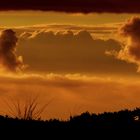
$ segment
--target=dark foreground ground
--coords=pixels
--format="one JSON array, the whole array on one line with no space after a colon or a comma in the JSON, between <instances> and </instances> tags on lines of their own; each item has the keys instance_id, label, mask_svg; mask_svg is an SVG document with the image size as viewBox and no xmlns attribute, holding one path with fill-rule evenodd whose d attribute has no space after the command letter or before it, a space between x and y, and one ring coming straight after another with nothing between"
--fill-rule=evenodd
<instances>
[{"instance_id":1,"label":"dark foreground ground","mask_svg":"<svg viewBox=\"0 0 140 140\"><path fill-rule=\"evenodd\" d=\"M87 112L82 114L78 116L71 117L66 121L62 121L55 119L43 121L39 120L23 120L15 119L3 116L0 116L0 135L6 137L11 137L12 140L14 136L15 137L19 139L32 139L36 138L41 139L72 139L87 139L85 140L94 139L113 139L111 140L118 139L126 139L130 138L135 140L136 139L140 139L140 108L138 108L132 111L128 110L124 110L117 112L107 112L100 114L91 114Z\"/></svg>"}]
</instances>

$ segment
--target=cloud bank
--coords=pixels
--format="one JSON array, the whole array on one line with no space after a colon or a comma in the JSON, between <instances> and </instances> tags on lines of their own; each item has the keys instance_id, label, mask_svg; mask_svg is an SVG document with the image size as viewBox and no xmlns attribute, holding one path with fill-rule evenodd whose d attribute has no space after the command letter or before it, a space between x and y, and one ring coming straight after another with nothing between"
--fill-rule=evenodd
<instances>
[{"instance_id":1,"label":"cloud bank","mask_svg":"<svg viewBox=\"0 0 140 140\"><path fill-rule=\"evenodd\" d=\"M90 13L94 12L103 13L107 12L110 13L140 13L140 8L139 10L140 2L140 1L136 0L97 0L58 0L46 0L48 1L40 0L35 0L37 1L31 0L24 0L24 2L22 2L18 0L2 0L0 6L0 10L33 10L52 11L62 12L75 13Z\"/></svg>"},{"instance_id":2,"label":"cloud bank","mask_svg":"<svg viewBox=\"0 0 140 140\"><path fill-rule=\"evenodd\" d=\"M11 52L10 57L6 55L8 55L9 53L6 53L4 58L5 62L2 62L3 55L1 55L1 69L3 68L7 70L15 72L20 71L26 68L26 71L35 72L41 72L46 73L50 72L59 73L75 73L102 74L106 73L107 74L126 74L124 75L131 74L136 75L136 68L135 64L131 64L126 62L121 59L116 59L112 56L107 55L111 52L115 52L117 54L122 50L122 46L120 42L114 39L108 39L109 37L105 39L99 39L95 34L96 30L99 33L104 34L103 30L107 31L116 32L117 27L107 27L109 26L103 27L101 26L97 27L87 26L65 25L52 25L44 26L39 25L37 26L29 27L25 27L13 28L17 35L13 34L13 38L18 38L18 45L16 41L14 48L9 51ZM23 63L22 57L24 58L24 62L28 65L28 69ZM11 56L12 61L6 59L10 58ZM6 63L7 65L3 64Z\"/></svg>"},{"instance_id":3,"label":"cloud bank","mask_svg":"<svg viewBox=\"0 0 140 140\"><path fill-rule=\"evenodd\" d=\"M75 73L79 72L84 73L104 73L108 74L121 73L126 74L131 73L135 73L136 70L135 65L131 64L127 64L126 62L116 59L110 56L110 57L105 54L106 51L120 51L121 47L121 43L113 39L104 40L95 38L90 32L85 30L80 30L76 32L71 30L59 31L55 32L51 30L49 31L45 30L37 30L32 32L32 31L25 32L20 35L19 46L20 46L18 50L19 52L24 58L25 63L29 65L28 70L35 71L47 72L51 72L58 73L56 72L65 73L71 73L71 72ZM126 71L127 68L127 73Z\"/></svg>"}]
</instances>

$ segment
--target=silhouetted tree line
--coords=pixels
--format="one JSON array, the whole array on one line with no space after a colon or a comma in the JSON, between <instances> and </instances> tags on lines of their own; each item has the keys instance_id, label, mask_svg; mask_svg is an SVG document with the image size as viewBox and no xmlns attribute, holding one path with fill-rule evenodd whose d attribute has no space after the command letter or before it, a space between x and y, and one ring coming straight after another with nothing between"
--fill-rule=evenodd
<instances>
[{"instance_id":1,"label":"silhouetted tree line","mask_svg":"<svg viewBox=\"0 0 140 140\"><path fill-rule=\"evenodd\" d=\"M11 118L7 116L0 116L0 133L2 129L3 130L7 130L5 131L7 132L15 130L15 132L27 134L31 134L33 135L37 134L42 133L41 136L44 135L58 136L62 134L67 134L70 136L77 134L80 136L87 133L85 132L87 132L91 134L100 136L102 133L111 135L112 131L118 134L116 136L122 133L123 134L127 134L127 135L135 131L136 132L140 132L140 108L137 108L133 110L123 110L116 112L106 112L99 114L97 114L86 112L76 116L70 116L70 118L69 119L65 121L57 119L43 120L27 120L15 118ZM56 135L56 131L57 133L59 135Z\"/></svg>"}]
</instances>

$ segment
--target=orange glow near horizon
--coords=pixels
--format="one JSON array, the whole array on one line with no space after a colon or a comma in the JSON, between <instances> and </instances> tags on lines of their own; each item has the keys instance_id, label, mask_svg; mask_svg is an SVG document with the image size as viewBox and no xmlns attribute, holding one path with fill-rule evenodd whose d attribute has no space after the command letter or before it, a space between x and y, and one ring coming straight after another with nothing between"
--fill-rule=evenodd
<instances>
[{"instance_id":1,"label":"orange glow near horizon","mask_svg":"<svg viewBox=\"0 0 140 140\"><path fill-rule=\"evenodd\" d=\"M119 78L107 77L101 77L91 76L89 77L85 75L75 74L69 74L65 75L55 74L51 73L51 74L42 75L34 74L22 74L18 76L13 74L5 75L1 75L0 86L0 90L1 94L0 98L1 102L1 114L9 114L8 107L5 101L8 101L12 105L14 101L19 101L23 104L25 104L25 101L28 100L28 97L32 97L39 96L38 101L40 106L52 100L43 113L42 116L43 119L58 118L64 119L68 119L70 115L76 115L81 113L85 111L100 113L106 111L115 111L128 108L132 109L140 105L139 102L140 97L139 94L140 90L139 87L140 81L135 79L130 78L128 79L124 78L117 79ZM135 81L135 83L131 83L131 81Z\"/></svg>"}]
</instances>

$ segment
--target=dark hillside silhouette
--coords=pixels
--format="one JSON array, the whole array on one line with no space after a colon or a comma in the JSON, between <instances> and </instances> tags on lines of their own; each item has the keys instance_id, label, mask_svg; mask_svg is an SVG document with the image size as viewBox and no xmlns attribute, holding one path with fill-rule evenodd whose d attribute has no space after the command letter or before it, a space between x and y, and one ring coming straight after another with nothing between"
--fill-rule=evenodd
<instances>
[{"instance_id":1,"label":"dark hillside silhouette","mask_svg":"<svg viewBox=\"0 0 140 140\"><path fill-rule=\"evenodd\" d=\"M14 118L11 118L7 116L0 116L0 128L1 132L10 132L14 131L13 135L15 133L22 134L24 138L25 135L35 136L38 135L41 137L51 137L51 138L55 137L59 138L59 136L63 138L65 134L70 137L76 136L81 137L86 136L86 137L90 136L94 137L111 136L112 134L117 135L114 137L118 137L123 135L122 134L126 137L133 133L134 132L139 135L140 129L140 108L137 108L133 110L123 110L116 112L106 112L99 114L92 114L88 112L82 113L81 115L77 116L70 116L70 117L67 121L57 120L59 119L41 120L26 120Z\"/></svg>"}]
</instances>

